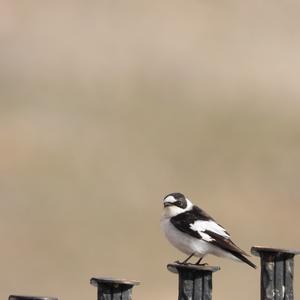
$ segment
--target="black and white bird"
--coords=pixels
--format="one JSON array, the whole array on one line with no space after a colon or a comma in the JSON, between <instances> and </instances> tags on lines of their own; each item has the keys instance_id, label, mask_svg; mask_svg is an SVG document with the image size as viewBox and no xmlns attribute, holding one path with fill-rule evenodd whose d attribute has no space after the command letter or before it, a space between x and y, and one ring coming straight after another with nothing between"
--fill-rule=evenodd
<instances>
[{"instance_id":1,"label":"black and white bird","mask_svg":"<svg viewBox=\"0 0 300 300\"><path fill-rule=\"evenodd\" d=\"M198 207L192 204L190 200L180 193L171 193L166 196L163 201L164 211L161 221L161 226L167 238L171 244L184 253L188 255L187 259L181 263L187 263L190 258L194 256L198 257L200 259L195 263L199 265L203 257L207 254L212 254L217 256L229 258L237 261L244 262L254 268L257 266L244 256L250 256L231 241L229 233L211 217L208 214Z\"/></svg>"}]
</instances>

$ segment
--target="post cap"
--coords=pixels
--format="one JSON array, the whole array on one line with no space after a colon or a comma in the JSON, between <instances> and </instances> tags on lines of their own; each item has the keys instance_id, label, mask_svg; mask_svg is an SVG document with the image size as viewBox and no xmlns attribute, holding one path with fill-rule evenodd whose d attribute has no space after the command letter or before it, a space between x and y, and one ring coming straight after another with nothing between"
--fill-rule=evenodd
<instances>
[{"instance_id":1,"label":"post cap","mask_svg":"<svg viewBox=\"0 0 300 300\"><path fill-rule=\"evenodd\" d=\"M272 255L285 255L283 254L292 255L296 255L300 254L300 250L290 249L274 248L258 246L255 246L251 248L251 253L256 256L261 256L262 253L264 253Z\"/></svg>"},{"instance_id":2,"label":"post cap","mask_svg":"<svg viewBox=\"0 0 300 300\"><path fill-rule=\"evenodd\" d=\"M9 300L58 300L58 298L43 296L37 296L21 295L10 295L9 298Z\"/></svg>"},{"instance_id":3,"label":"post cap","mask_svg":"<svg viewBox=\"0 0 300 300\"><path fill-rule=\"evenodd\" d=\"M220 268L219 266L200 265L192 264L184 264L172 263L167 265L167 268L170 272L178 274L178 270L188 270L201 272L215 272L221 269Z\"/></svg>"},{"instance_id":4,"label":"post cap","mask_svg":"<svg viewBox=\"0 0 300 300\"><path fill-rule=\"evenodd\" d=\"M118 279L110 277L100 277L94 278L94 277L90 279L90 284L96 287L103 283L112 285L116 286L123 285L128 285L133 286L138 285L141 283L137 281L128 280L124 279Z\"/></svg>"}]
</instances>

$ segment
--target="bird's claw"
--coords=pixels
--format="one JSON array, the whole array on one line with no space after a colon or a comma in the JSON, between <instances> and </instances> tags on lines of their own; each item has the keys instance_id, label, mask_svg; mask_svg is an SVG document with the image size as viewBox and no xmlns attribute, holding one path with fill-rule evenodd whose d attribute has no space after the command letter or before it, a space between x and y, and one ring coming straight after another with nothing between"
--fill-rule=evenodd
<instances>
[{"instance_id":1,"label":"bird's claw","mask_svg":"<svg viewBox=\"0 0 300 300\"><path fill-rule=\"evenodd\" d=\"M177 260L177 261L174 262L177 264L184 265L188 265L189 263L184 261L182 262L181 262Z\"/></svg>"},{"instance_id":2,"label":"bird's claw","mask_svg":"<svg viewBox=\"0 0 300 300\"><path fill-rule=\"evenodd\" d=\"M204 266L208 266L208 263L201 263L203 264L197 263L199 264L195 263L194 264L190 263L184 261L182 262L178 260L174 262L177 264L184 265L189 265Z\"/></svg>"}]
</instances>

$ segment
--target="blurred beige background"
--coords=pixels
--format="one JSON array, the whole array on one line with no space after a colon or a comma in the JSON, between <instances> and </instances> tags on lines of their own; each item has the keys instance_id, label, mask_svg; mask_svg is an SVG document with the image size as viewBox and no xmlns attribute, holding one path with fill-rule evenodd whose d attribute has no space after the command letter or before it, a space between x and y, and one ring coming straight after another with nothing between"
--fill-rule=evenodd
<instances>
[{"instance_id":1,"label":"blurred beige background","mask_svg":"<svg viewBox=\"0 0 300 300\"><path fill-rule=\"evenodd\" d=\"M253 244L289 248L299 248L300 168L300 5L298 1L182 1L176 0L144 1L140 0L118 1L0 1L0 143L1 147L0 166L0 237L1 247L0 264L1 298L6 299L10 293L53 295L65 300L96 299L96 289L88 284L91 276L110 276L141 280L143 284L134 291L134 299L177 299L177 277L166 271L165 264L184 257L167 243L160 230L161 200L165 194L176 191L183 192L225 226L239 245L247 251ZM221 266L222 270L214 275L214 299L259 299L259 273L242 264L207 256L207 262ZM296 260L295 291L300 296L300 261Z\"/></svg>"}]
</instances>

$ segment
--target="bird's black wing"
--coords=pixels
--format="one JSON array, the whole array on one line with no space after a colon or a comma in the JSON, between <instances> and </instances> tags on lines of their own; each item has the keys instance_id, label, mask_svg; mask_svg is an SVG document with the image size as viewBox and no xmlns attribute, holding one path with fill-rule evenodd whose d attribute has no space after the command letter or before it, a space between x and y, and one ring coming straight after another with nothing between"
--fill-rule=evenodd
<instances>
[{"instance_id":1,"label":"bird's black wing","mask_svg":"<svg viewBox=\"0 0 300 300\"><path fill-rule=\"evenodd\" d=\"M243 255L249 256L248 254L241 249L230 240L230 238L226 238L212 231L208 230L207 230L203 232L207 234L213 239L210 243L226 251L239 253Z\"/></svg>"},{"instance_id":2,"label":"bird's black wing","mask_svg":"<svg viewBox=\"0 0 300 300\"><path fill-rule=\"evenodd\" d=\"M249 255L232 242L230 239L220 235L212 231L207 230L203 232L209 235L212 239L210 243L222 249L223 250L228 252L242 261L254 268L256 268L256 265L246 258L245 256L249 256Z\"/></svg>"},{"instance_id":3,"label":"bird's black wing","mask_svg":"<svg viewBox=\"0 0 300 300\"><path fill-rule=\"evenodd\" d=\"M193 206L191 210L185 212L177 215L171 218L170 221L176 228L182 232L190 235L196 238L201 239L203 239L202 238L199 232L191 228L191 224L194 224L195 221L210 221L210 220L214 221L208 214L198 207L197 206Z\"/></svg>"}]
</instances>

